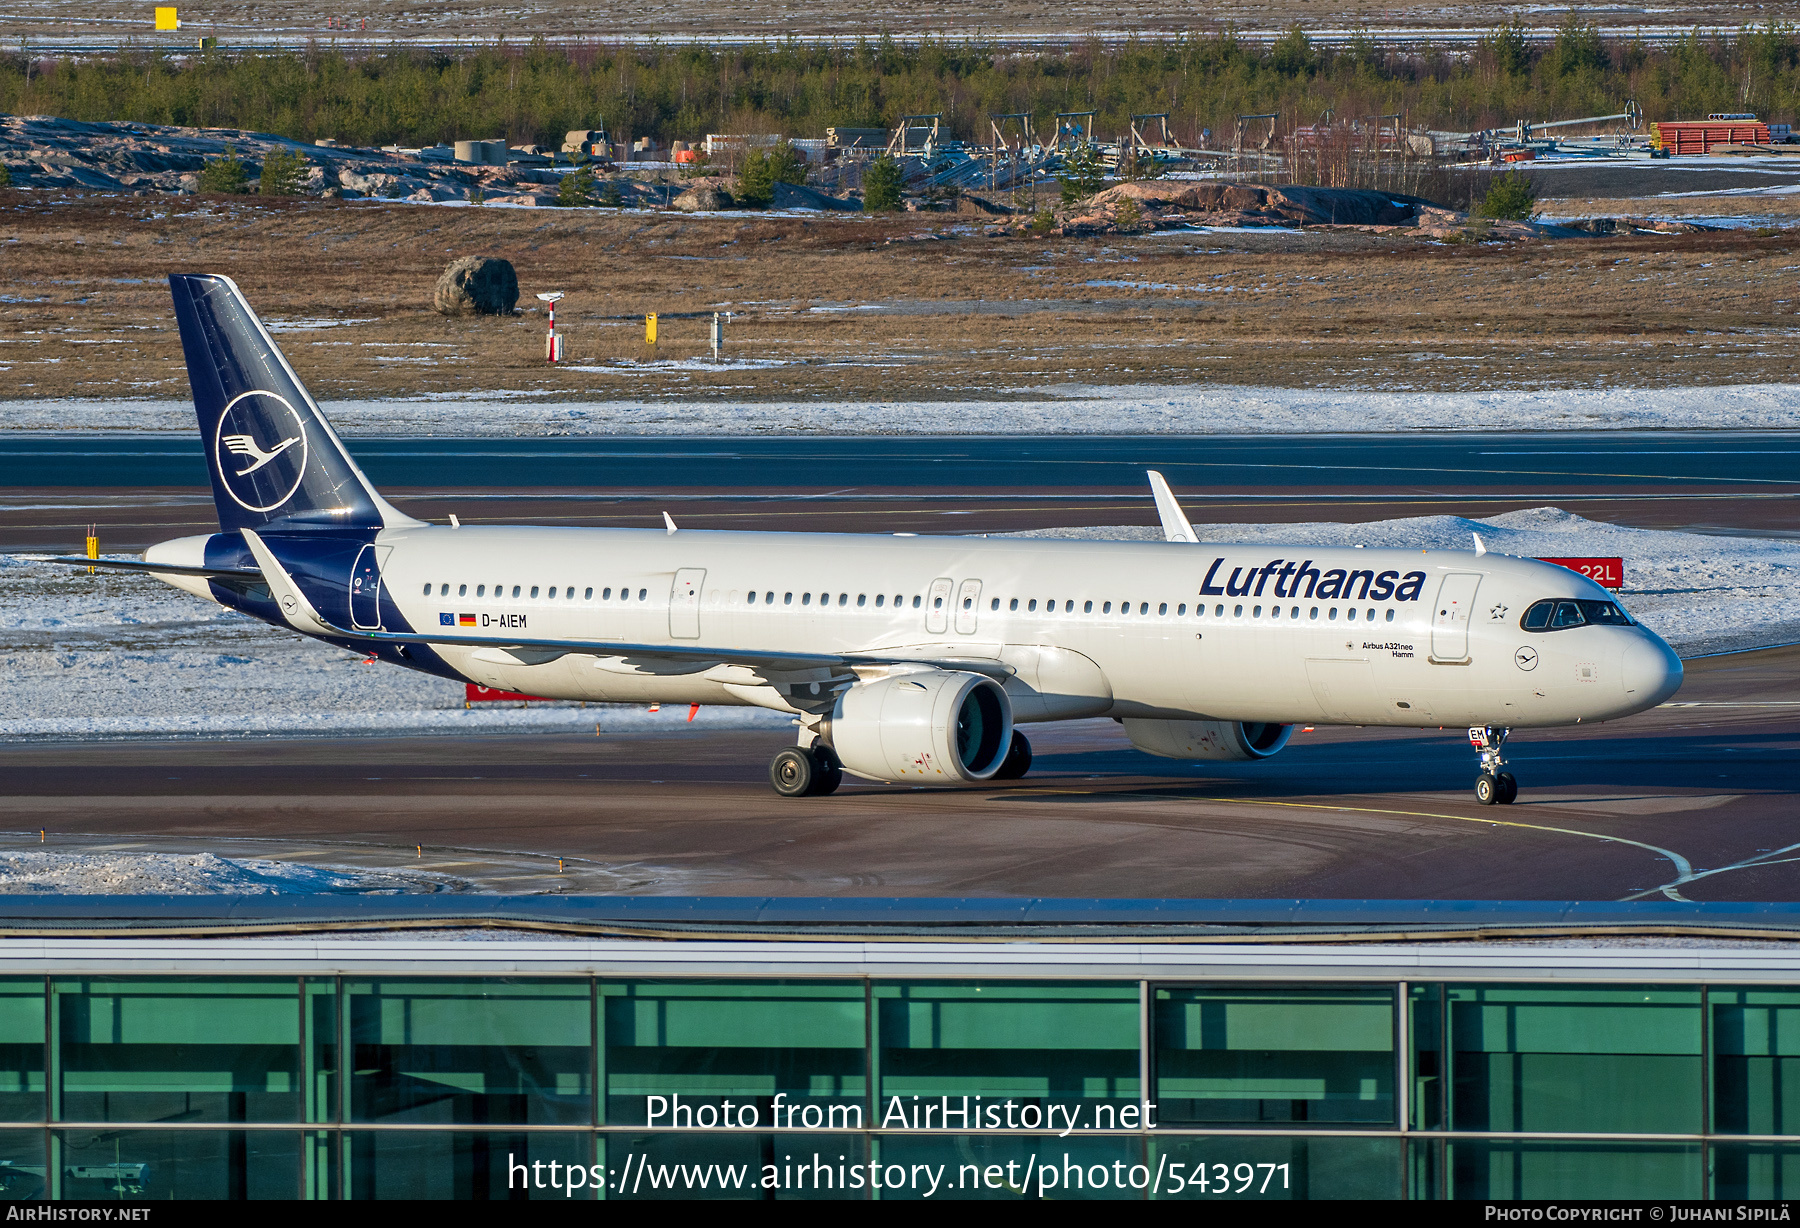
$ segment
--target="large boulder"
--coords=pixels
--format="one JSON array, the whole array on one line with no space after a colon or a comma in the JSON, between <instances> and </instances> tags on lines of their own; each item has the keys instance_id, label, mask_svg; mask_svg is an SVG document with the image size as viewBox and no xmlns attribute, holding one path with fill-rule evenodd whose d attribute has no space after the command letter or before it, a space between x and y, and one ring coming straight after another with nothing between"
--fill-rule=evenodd
<instances>
[{"instance_id":1,"label":"large boulder","mask_svg":"<svg viewBox=\"0 0 1800 1228\"><path fill-rule=\"evenodd\" d=\"M434 310L444 315L511 315L519 298L518 282L514 268L509 261L497 258L472 256L458 259L449 265L436 284L433 303Z\"/></svg>"},{"instance_id":2,"label":"large boulder","mask_svg":"<svg viewBox=\"0 0 1800 1228\"><path fill-rule=\"evenodd\" d=\"M713 184L696 184L677 195L671 203L675 209L688 212L715 211L731 209L735 203L729 193Z\"/></svg>"}]
</instances>

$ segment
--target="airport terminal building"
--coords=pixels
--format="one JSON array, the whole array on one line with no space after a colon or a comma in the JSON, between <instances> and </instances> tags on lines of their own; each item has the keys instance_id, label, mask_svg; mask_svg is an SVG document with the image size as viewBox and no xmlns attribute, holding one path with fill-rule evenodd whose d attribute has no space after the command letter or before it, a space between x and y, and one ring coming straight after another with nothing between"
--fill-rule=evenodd
<instances>
[{"instance_id":1,"label":"airport terminal building","mask_svg":"<svg viewBox=\"0 0 1800 1228\"><path fill-rule=\"evenodd\" d=\"M1192 902L814 902L368 897L339 900L31 900L0 915L0 1188L8 1198L1115 1198L1256 1199L1785 1198L1800 1189L1800 954L1784 906L1481 906L1431 917L1422 906L1241 906Z\"/></svg>"}]
</instances>

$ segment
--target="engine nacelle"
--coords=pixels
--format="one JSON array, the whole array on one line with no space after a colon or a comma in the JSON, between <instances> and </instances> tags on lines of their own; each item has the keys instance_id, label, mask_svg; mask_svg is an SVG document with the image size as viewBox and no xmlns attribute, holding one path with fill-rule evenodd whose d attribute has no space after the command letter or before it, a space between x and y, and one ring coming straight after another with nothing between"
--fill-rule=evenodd
<instances>
[{"instance_id":1,"label":"engine nacelle","mask_svg":"<svg viewBox=\"0 0 1800 1228\"><path fill-rule=\"evenodd\" d=\"M990 777L1000 768L1010 746L1013 726L1010 700L1000 684L980 674L932 669L899 674L852 686L840 694L823 732L847 772L874 780L979 781Z\"/></svg>"},{"instance_id":2,"label":"engine nacelle","mask_svg":"<svg viewBox=\"0 0 1800 1228\"><path fill-rule=\"evenodd\" d=\"M1124 718L1122 723L1129 739L1139 749L1156 756L1193 760L1238 761L1265 759L1284 748L1292 734L1293 725L1287 724Z\"/></svg>"}]
</instances>

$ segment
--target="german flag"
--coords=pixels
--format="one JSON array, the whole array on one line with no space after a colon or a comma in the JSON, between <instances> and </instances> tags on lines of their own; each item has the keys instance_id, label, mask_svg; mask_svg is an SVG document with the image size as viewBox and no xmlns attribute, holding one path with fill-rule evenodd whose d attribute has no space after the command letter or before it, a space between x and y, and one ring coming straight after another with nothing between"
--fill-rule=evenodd
<instances>
[{"instance_id":1,"label":"german flag","mask_svg":"<svg viewBox=\"0 0 1800 1228\"><path fill-rule=\"evenodd\" d=\"M462 613L458 615L458 625L461 627L475 627L477 621L475 615L467 613Z\"/></svg>"}]
</instances>

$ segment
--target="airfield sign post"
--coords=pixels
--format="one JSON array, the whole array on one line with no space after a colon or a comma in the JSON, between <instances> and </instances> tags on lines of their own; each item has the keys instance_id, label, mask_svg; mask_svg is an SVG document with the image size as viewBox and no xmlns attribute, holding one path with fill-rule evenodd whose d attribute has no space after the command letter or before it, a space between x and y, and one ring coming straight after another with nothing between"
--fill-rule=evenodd
<instances>
[{"instance_id":1,"label":"airfield sign post","mask_svg":"<svg viewBox=\"0 0 1800 1228\"><path fill-rule=\"evenodd\" d=\"M546 360L553 365L562 359L562 339L556 334L554 316L555 303L564 297L564 291L537 293L536 297L548 305L548 330L546 342Z\"/></svg>"}]
</instances>

